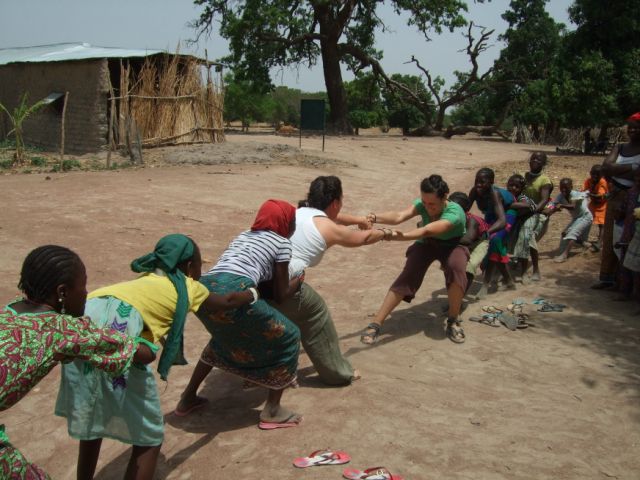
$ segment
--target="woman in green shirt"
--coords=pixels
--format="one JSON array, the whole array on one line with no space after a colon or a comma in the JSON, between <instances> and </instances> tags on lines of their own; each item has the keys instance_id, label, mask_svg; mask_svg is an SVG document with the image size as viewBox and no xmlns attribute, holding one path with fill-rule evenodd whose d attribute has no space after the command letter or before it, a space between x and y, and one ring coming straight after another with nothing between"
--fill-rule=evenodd
<instances>
[{"instance_id":1,"label":"woman in green shirt","mask_svg":"<svg viewBox=\"0 0 640 480\"><path fill-rule=\"evenodd\" d=\"M467 287L466 268L470 253L466 247L459 244L460 238L465 234L466 224L466 217L463 209L457 204L448 200L449 188L440 175L432 175L423 180L420 186L421 196L405 209L400 211L391 211L378 214L370 214L370 222L395 225L417 216L421 217L423 226L408 232L393 231L390 240L417 240L407 249L405 267L389 290L373 320L367 327L361 338L362 343L372 344L377 341L382 326L387 317L402 301L411 302L422 283L428 268L435 260L439 261L444 271L449 304L446 334L454 343L464 343L465 335L460 323L459 315L463 297Z\"/></svg>"}]
</instances>

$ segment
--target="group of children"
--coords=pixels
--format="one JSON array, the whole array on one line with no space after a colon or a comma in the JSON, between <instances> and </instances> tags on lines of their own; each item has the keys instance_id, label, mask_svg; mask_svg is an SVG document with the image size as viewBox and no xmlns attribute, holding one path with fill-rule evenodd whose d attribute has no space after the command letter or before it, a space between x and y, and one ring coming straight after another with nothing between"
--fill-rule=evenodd
<instances>
[{"instance_id":1,"label":"group of children","mask_svg":"<svg viewBox=\"0 0 640 480\"><path fill-rule=\"evenodd\" d=\"M553 183L542 172L547 160L545 153L535 151L530 158L530 171L524 175L514 174L508 180L504 188L494 185L495 175L490 168L482 168L476 174L474 187L468 195L462 192L453 192L449 198L463 208L467 217L467 231L460 243L468 247L471 253L466 272L471 283L480 268L484 271L483 284L476 297L482 299L496 283L496 272L501 275L503 283L507 289L515 289L514 277L524 284L540 280L537 243L546 232L549 218L562 210L569 212L571 219L562 232L561 239L554 261L560 264L568 259L571 249L576 245L586 246L592 224L598 225L598 238L590 244L592 251L599 251L601 247L608 189L601 165L594 165L580 190L575 189L572 178L562 178L559 183L559 193L552 199ZM620 240L620 248L625 248L632 236L629 218L632 213L626 212L626 226L625 235ZM470 212L474 200L484 217L479 216ZM533 265L532 275L527 274L530 261Z\"/></svg>"}]
</instances>

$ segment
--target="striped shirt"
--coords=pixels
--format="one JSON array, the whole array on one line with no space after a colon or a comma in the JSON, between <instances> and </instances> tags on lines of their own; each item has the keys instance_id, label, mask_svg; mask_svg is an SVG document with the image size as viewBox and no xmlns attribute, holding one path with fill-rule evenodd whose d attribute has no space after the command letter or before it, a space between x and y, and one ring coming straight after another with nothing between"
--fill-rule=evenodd
<instances>
[{"instance_id":1,"label":"striped shirt","mask_svg":"<svg viewBox=\"0 0 640 480\"><path fill-rule=\"evenodd\" d=\"M233 240L221 256L216 264L207 274L230 273L248 277L254 281L256 285L260 282L272 279L275 263L289 262L292 255L292 248L290 240L281 236L274 232L266 230L245 231Z\"/></svg>"}]
</instances>

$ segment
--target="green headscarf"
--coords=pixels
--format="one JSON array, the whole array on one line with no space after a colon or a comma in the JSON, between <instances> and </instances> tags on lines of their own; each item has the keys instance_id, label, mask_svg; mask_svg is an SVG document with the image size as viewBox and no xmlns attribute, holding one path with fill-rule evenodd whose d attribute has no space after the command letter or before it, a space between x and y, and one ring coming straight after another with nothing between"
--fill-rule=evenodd
<instances>
[{"instance_id":1,"label":"green headscarf","mask_svg":"<svg viewBox=\"0 0 640 480\"><path fill-rule=\"evenodd\" d=\"M184 326L189 307L189 301L185 274L176 267L181 263L192 258L194 254L195 248L193 241L184 235L180 234L171 234L160 239L156 245L154 251L132 261L131 268L135 273L152 272L157 269L164 271L177 290L177 302L172 325L168 333L158 365L158 371L162 379L166 380L170 368L176 356L182 349Z\"/></svg>"}]
</instances>

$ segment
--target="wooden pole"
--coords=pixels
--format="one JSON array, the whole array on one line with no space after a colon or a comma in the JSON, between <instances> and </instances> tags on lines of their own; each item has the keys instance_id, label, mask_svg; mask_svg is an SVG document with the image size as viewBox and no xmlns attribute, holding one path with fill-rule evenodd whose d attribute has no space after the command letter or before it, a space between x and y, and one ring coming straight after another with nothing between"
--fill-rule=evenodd
<instances>
[{"instance_id":1,"label":"wooden pole","mask_svg":"<svg viewBox=\"0 0 640 480\"><path fill-rule=\"evenodd\" d=\"M110 106L108 138L108 148L106 164L108 170L111 166L111 157L113 145L113 134L115 114L115 110L116 106L114 92L110 77L109 77L110 101Z\"/></svg>"},{"instance_id":2,"label":"wooden pole","mask_svg":"<svg viewBox=\"0 0 640 480\"><path fill-rule=\"evenodd\" d=\"M60 164L59 171L62 172L63 170L64 153L65 139L65 123L67 106L69 93L68 91L65 93L62 113L61 132L61 137Z\"/></svg>"}]
</instances>

